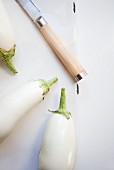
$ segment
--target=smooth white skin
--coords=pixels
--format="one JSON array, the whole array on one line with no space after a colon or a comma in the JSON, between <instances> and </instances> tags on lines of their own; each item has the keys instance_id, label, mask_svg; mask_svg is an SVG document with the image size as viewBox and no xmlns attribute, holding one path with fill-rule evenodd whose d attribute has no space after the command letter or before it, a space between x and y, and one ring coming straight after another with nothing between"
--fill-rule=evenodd
<instances>
[{"instance_id":1,"label":"smooth white skin","mask_svg":"<svg viewBox=\"0 0 114 170\"><path fill-rule=\"evenodd\" d=\"M57 114L53 114L50 118L48 123L46 129L44 136L42 145L39 156L39 170L72 170L74 165L76 148L76 142L75 129L72 117L69 120L64 117L61 115Z\"/></svg>"},{"instance_id":2,"label":"smooth white skin","mask_svg":"<svg viewBox=\"0 0 114 170\"><path fill-rule=\"evenodd\" d=\"M0 48L5 49L7 51L11 49L14 45L15 44L15 40L14 31L10 20L7 13L3 3L2 0L0 0Z\"/></svg>"},{"instance_id":3,"label":"smooth white skin","mask_svg":"<svg viewBox=\"0 0 114 170\"><path fill-rule=\"evenodd\" d=\"M10 133L11 131L14 127L19 119L23 117L32 107L42 100L43 96L43 91L41 87L40 89L39 82L37 81L32 81L27 84L26 84L22 87L21 87L15 91L14 91L6 97L5 98L0 100L0 142L6 138Z\"/></svg>"}]
</instances>

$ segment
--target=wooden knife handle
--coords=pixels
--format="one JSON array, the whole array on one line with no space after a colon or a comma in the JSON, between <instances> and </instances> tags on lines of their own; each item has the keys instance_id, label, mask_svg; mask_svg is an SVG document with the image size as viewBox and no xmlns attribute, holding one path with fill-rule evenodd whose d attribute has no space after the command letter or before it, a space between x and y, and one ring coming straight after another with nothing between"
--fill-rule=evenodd
<instances>
[{"instance_id":1,"label":"wooden knife handle","mask_svg":"<svg viewBox=\"0 0 114 170\"><path fill-rule=\"evenodd\" d=\"M56 34L50 27L47 22L47 24L45 24L42 28L41 26L40 31L48 43L51 47L58 57L62 62L67 69L70 73L76 80L77 81L81 80L86 74L85 70L84 69L80 64L76 58L68 48L61 40Z\"/></svg>"}]
</instances>

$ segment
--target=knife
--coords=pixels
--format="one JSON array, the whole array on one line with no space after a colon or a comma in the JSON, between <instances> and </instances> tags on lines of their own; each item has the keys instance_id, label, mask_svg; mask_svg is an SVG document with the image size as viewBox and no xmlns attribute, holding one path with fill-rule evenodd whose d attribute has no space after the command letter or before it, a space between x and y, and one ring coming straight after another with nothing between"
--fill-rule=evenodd
<instances>
[{"instance_id":1,"label":"knife","mask_svg":"<svg viewBox=\"0 0 114 170\"><path fill-rule=\"evenodd\" d=\"M33 1L29 0L16 0L17 3L21 6L31 19L37 27L48 43L58 57L64 65L66 68L76 81L77 82L84 78L87 74L83 67L81 66L79 62L75 57L73 54L68 48L62 41L58 35L54 32L45 19L42 14L38 7Z\"/></svg>"}]
</instances>

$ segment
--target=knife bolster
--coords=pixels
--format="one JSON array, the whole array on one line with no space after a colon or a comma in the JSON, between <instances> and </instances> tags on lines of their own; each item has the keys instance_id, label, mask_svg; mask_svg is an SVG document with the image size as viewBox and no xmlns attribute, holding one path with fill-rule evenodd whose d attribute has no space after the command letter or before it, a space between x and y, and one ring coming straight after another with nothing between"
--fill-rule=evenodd
<instances>
[{"instance_id":1,"label":"knife bolster","mask_svg":"<svg viewBox=\"0 0 114 170\"><path fill-rule=\"evenodd\" d=\"M35 19L35 23L39 30L40 29L45 25L48 23L47 22L41 15L36 21Z\"/></svg>"}]
</instances>

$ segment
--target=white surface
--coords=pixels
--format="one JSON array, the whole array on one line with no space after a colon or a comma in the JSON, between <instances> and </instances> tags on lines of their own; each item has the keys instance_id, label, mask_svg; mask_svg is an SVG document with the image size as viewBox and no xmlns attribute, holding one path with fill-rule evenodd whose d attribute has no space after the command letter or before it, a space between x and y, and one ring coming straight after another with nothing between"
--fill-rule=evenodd
<instances>
[{"instance_id":1,"label":"white surface","mask_svg":"<svg viewBox=\"0 0 114 170\"><path fill-rule=\"evenodd\" d=\"M4 49L8 51L9 50L14 46L15 42L15 38L13 30L13 26L12 25L5 9L5 7L2 0L1 2L0 0L0 48ZM6 43L7 42L9 43Z\"/></svg>"},{"instance_id":2,"label":"white surface","mask_svg":"<svg viewBox=\"0 0 114 170\"><path fill-rule=\"evenodd\" d=\"M32 79L38 79L40 78L49 79L55 76L58 76L59 80L51 89L48 95L46 96L44 101L38 105L32 110L21 120L19 122L12 133L4 143L0 144L0 170L38 170L38 155L41 145L42 136L45 128L46 122L49 116L48 109L55 109L58 107L60 92L61 87L65 87L67 95L67 109L71 112L75 120L76 110L75 104L76 102L75 83L69 74L54 54L31 21L27 16L16 3L14 0L3 0L4 3L8 12L14 27L17 43L17 48L15 58L14 56L13 61L19 73L15 76L7 69L5 65L0 63L0 97L1 99L4 95L8 95L9 91L19 87L19 86ZM45 12L45 15L50 24L55 30L68 44L70 48L74 51L74 17L71 6L71 0L60 0L56 1L52 0L48 0L48 6L46 0L39 0L39 4Z\"/></svg>"},{"instance_id":3,"label":"white surface","mask_svg":"<svg viewBox=\"0 0 114 170\"><path fill-rule=\"evenodd\" d=\"M77 46L78 56L80 60L84 64L87 69L88 73L88 77L84 81L80 83L80 95L78 96L77 103L78 110L77 114L78 118L77 121L78 125L78 145L76 165L76 170L114 170L114 1L112 0L78 0L77 3Z\"/></svg>"},{"instance_id":4,"label":"white surface","mask_svg":"<svg viewBox=\"0 0 114 170\"><path fill-rule=\"evenodd\" d=\"M75 170L114 170L114 114L114 93L113 95L114 79L113 67L114 59L113 57L114 53L114 18L113 20L114 12L114 0L77 0L77 50L79 59L85 66L89 74L85 81L80 82L80 94L78 97L77 105L78 109L76 122L78 127L77 154ZM19 71L18 76L12 76L7 70L5 66L1 65L0 70L0 95L1 97L10 90L31 79L39 77L50 78L56 74L59 78L59 82L54 86L43 102L32 111L22 120L18 124L12 134L4 144L0 145L0 170L30 170L37 170L38 164L37 165L39 147L41 142L41 137L44 130L44 125L48 116L47 111L48 108L52 109L57 107L57 101L60 99L58 94L61 87L65 85L67 92L67 99L68 109L75 114L75 104L76 102L74 92L74 83L67 72L65 72L60 62L56 59L51 51L36 29L13 1L4 0L8 11L14 25L17 38L17 54L13 60ZM73 35L69 29L71 28L63 29L68 25L68 21L64 20L66 15L62 14L63 8L59 6L60 0L52 0L50 4L44 4L45 0L40 1L45 12L49 12L49 7L51 8L51 12L47 14L48 19L55 29L69 44L70 48L74 45L71 41ZM39 125L39 118L43 120ZM38 65L40 57L41 63ZM52 7L56 6L56 10ZM70 19L70 23L72 23L72 19ZM34 52L30 50L34 48ZM46 114L45 119L42 118ZM59 13L58 9L62 11ZM62 27L59 26L63 23ZM62 1L66 3L66 0ZM38 53L40 50L40 56Z\"/></svg>"},{"instance_id":5,"label":"white surface","mask_svg":"<svg viewBox=\"0 0 114 170\"><path fill-rule=\"evenodd\" d=\"M40 152L39 159L39 169L42 170L64 170L69 170L73 169L75 160L76 143L75 138L76 138L75 133L75 128L73 120L71 116L69 120L59 114L54 114L52 115L51 115L47 124L46 129L43 140L42 145Z\"/></svg>"}]
</instances>

